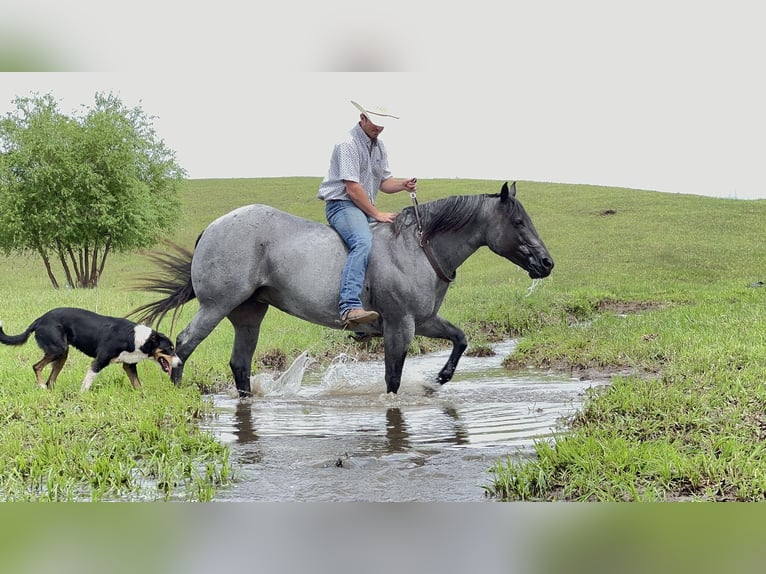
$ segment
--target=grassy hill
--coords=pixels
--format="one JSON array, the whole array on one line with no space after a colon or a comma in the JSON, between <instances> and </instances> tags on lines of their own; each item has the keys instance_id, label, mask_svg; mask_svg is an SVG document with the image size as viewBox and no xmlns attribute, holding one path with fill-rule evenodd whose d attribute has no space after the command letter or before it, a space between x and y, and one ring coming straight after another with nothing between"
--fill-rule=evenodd
<instances>
[{"instance_id":1,"label":"grassy hill","mask_svg":"<svg viewBox=\"0 0 766 574\"><path fill-rule=\"evenodd\" d=\"M766 201L748 201L615 188L518 181L518 195L557 263L552 275L530 292L531 281L523 271L483 248L460 268L440 313L465 330L473 347L498 338L524 336L516 352L505 360L509 369L533 365L613 377L607 392L592 396L570 432L553 445L539 444L537 456L521 465L501 460L495 469L495 495L504 499L630 500L692 498L719 500L760 500L766 493L766 454L761 442L766 436L766 328L766 288L757 284L766 281ZM31 256L0 257L0 317L7 332L20 332L32 319L53 306L75 305L114 315L124 314L154 296L128 289L134 280L155 270L144 254L122 254L109 260L100 288L90 291L52 290L40 261ZM265 203L316 221L324 221L323 203L315 198L320 178L275 178L267 179L193 180L184 183L179 226L168 239L190 248L207 223L234 208L251 203ZM345 333L320 328L271 310L264 323L255 368L281 367L307 348L318 358L344 351L380 353L379 341L363 347L350 343ZM223 322L193 354L185 371L185 382L204 388L230 384L231 328ZM19 348L0 348L4 381L14 381L13 393L35 393L30 368L39 353L33 344ZM503 182L476 180L421 180L418 195L420 203L448 195L498 192ZM88 360L73 354L59 380L66 398L78 385ZM381 208L395 212L411 203L407 194L379 195ZM141 375L147 384L165 388L168 380L150 366ZM123 386L122 373L116 369L96 384ZM189 321L197 306L192 302L183 310L177 330ZM433 348L437 343L417 339L412 351Z\"/></svg>"}]
</instances>

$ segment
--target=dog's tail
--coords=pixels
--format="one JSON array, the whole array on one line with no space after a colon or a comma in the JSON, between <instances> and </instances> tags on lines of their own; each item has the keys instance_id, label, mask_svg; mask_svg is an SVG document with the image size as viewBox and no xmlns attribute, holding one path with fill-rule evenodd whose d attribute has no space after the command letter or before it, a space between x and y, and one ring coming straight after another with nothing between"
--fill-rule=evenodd
<instances>
[{"instance_id":1,"label":"dog's tail","mask_svg":"<svg viewBox=\"0 0 766 574\"><path fill-rule=\"evenodd\" d=\"M196 297L191 279L191 264L193 253L187 249L168 241L166 243L175 251L170 253L151 253L147 256L161 269L162 273L158 276L140 278L137 284L137 289L164 294L165 297L157 301L140 306L129 313L126 317L134 317L140 322L150 325L154 324L158 326L169 312L173 311L171 323L171 332L175 323L177 314L182 306Z\"/></svg>"},{"instance_id":2,"label":"dog's tail","mask_svg":"<svg viewBox=\"0 0 766 574\"><path fill-rule=\"evenodd\" d=\"M35 320L23 333L16 335L9 335L5 333L2 326L2 322L0 322L0 343L8 345L21 345L27 342L31 333L35 331L39 320Z\"/></svg>"}]
</instances>

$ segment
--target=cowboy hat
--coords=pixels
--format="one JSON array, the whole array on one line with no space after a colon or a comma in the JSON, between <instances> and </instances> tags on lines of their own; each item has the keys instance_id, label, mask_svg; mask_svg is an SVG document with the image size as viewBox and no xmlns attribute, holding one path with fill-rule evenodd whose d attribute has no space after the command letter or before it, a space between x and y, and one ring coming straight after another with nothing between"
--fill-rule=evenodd
<instances>
[{"instance_id":1,"label":"cowboy hat","mask_svg":"<svg viewBox=\"0 0 766 574\"><path fill-rule=\"evenodd\" d=\"M351 103L374 124L380 127L385 126L387 122L393 119L399 119L399 117L392 114L390 111L383 107L377 106L366 107L352 100Z\"/></svg>"}]
</instances>

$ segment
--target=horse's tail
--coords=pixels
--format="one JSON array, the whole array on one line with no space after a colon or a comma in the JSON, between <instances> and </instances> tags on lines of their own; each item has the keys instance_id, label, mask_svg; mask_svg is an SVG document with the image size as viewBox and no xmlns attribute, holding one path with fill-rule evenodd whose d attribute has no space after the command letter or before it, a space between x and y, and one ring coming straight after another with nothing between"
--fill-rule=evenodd
<instances>
[{"instance_id":1,"label":"horse's tail","mask_svg":"<svg viewBox=\"0 0 766 574\"><path fill-rule=\"evenodd\" d=\"M171 323L171 332L175 323L177 314L182 306L196 297L191 279L191 265L193 253L187 249L168 241L166 243L175 251L170 253L151 252L148 256L161 270L161 274L157 276L140 278L135 288L163 294L164 298L138 307L129 313L127 317L135 317L140 322L150 325L154 324L158 325L170 311L174 311Z\"/></svg>"},{"instance_id":2,"label":"horse's tail","mask_svg":"<svg viewBox=\"0 0 766 574\"><path fill-rule=\"evenodd\" d=\"M4 332L2 326L2 322L0 322L0 343L8 345L21 345L27 342L30 335L37 327L39 319L33 322L23 333L16 335L9 335Z\"/></svg>"}]
</instances>

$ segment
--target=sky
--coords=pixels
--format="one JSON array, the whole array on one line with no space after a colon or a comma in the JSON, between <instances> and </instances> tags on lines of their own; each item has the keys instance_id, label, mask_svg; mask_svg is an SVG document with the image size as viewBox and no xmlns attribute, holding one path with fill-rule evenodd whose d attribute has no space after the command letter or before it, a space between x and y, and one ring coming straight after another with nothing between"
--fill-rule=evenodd
<instances>
[{"instance_id":1,"label":"sky","mask_svg":"<svg viewBox=\"0 0 766 574\"><path fill-rule=\"evenodd\" d=\"M345 1L306 5L282 3L267 14L228 0L214 6L174 8L171 3L139 0L128 9L86 0L79 12L62 3L28 0L0 14L5 70L27 69L39 71L0 73L0 116L11 110L13 97L52 92L65 114L93 104L95 92L111 92L155 118L155 128L191 178L324 176L333 144L359 120L351 99L367 105L384 105L400 116L381 133L396 177L520 180L600 185L741 199L766 198L766 186L760 172L766 156L766 87L762 78L766 44L757 3L739 0L722 3L648 0L639 4L595 1L505 3L472 3L470 12L426 9L396 0L386 3L386 15L359 13L359 5Z\"/></svg>"}]
</instances>

